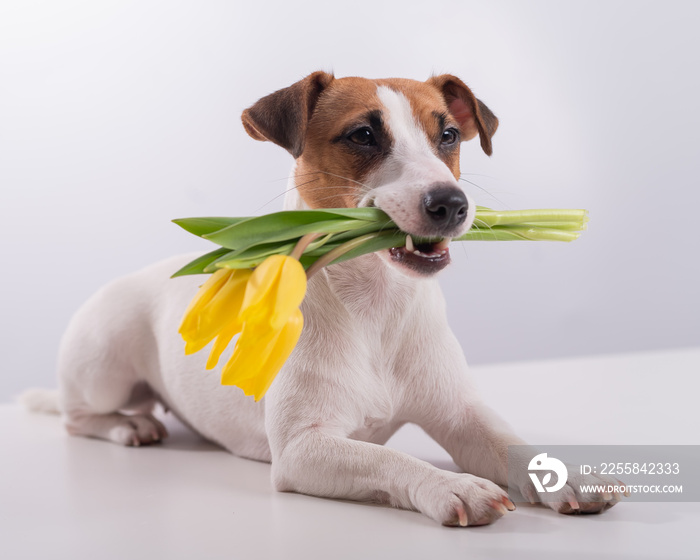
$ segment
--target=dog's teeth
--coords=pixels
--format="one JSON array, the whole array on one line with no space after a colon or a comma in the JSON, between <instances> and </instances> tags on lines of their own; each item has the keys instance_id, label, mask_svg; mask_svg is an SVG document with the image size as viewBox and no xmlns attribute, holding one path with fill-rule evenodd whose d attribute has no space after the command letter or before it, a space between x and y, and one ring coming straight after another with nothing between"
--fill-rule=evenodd
<instances>
[{"instance_id":1,"label":"dog's teeth","mask_svg":"<svg viewBox=\"0 0 700 560\"><path fill-rule=\"evenodd\" d=\"M450 242L451 242L451 238L444 238L444 239L436 244L435 244L434 248L435 252L443 253L446 252Z\"/></svg>"},{"instance_id":2,"label":"dog's teeth","mask_svg":"<svg viewBox=\"0 0 700 560\"><path fill-rule=\"evenodd\" d=\"M417 248L411 235L407 233L404 248L407 253L411 253L422 258L432 258L444 256L448 251L448 246L452 238L445 238L438 242L432 245L428 253L422 251Z\"/></svg>"},{"instance_id":3,"label":"dog's teeth","mask_svg":"<svg viewBox=\"0 0 700 560\"><path fill-rule=\"evenodd\" d=\"M429 253L425 253L417 249L413 249L412 253L417 256L426 258L430 257L441 256L445 255L447 252L447 250L440 250L438 251L434 250Z\"/></svg>"},{"instance_id":4,"label":"dog's teeth","mask_svg":"<svg viewBox=\"0 0 700 560\"><path fill-rule=\"evenodd\" d=\"M412 238L410 235L406 235L406 241L405 246L407 251L410 252L414 253L415 249Z\"/></svg>"}]
</instances>

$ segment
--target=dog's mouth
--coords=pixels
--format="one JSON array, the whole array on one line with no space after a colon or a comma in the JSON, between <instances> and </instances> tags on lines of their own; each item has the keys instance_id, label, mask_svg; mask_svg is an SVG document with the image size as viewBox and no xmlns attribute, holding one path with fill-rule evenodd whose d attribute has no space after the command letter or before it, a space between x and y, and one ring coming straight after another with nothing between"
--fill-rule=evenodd
<instances>
[{"instance_id":1,"label":"dog's mouth","mask_svg":"<svg viewBox=\"0 0 700 560\"><path fill-rule=\"evenodd\" d=\"M403 247L397 247L389 249L389 253L392 261L411 270L416 273L427 276L438 272L445 268L450 262L449 244L451 240L450 238L445 238L438 240L431 240L415 239L410 235L406 235L406 245Z\"/></svg>"}]
</instances>

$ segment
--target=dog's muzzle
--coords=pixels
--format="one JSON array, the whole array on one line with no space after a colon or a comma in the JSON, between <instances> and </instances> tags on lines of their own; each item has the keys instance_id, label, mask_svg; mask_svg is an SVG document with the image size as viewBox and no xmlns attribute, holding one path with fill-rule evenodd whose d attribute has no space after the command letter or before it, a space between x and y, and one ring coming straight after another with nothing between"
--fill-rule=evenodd
<instances>
[{"instance_id":1,"label":"dog's muzzle","mask_svg":"<svg viewBox=\"0 0 700 560\"><path fill-rule=\"evenodd\" d=\"M463 234L468 228L475 209L466 194L456 185L446 182L437 182L421 192L415 193L413 197L403 195L402 190L395 187L385 190L380 189L376 196L365 196L357 206L362 207L375 206L385 211L403 231L407 233L405 246L392 248L387 251L391 261L397 265L421 276L430 276L445 268L450 262L449 244L452 238Z\"/></svg>"}]
</instances>

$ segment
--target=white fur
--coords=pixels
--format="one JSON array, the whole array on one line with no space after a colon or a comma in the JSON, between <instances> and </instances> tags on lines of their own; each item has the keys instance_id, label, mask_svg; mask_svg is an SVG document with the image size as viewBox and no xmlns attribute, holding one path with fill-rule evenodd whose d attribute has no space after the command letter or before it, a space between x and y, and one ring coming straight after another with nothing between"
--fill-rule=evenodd
<instances>
[{"instance_id":1,"label":"white fur","mask_svg":"<svg viewBox=\"0 0 700 560\"><path fill-rule=\"evenodd\" d=\"M58 391L54 390L49 390L41 388L33 388L25 391L16 398L17 402L24 406L27 409L33 412L38 412L46 414L60 414L59 406Z\"/></svg>"},{"instance_id":2,"label":"white fur","mask_svg":"<svg viewBox=\"0 0 700 560\"><path fill-rule=\"evenodd\" d=\"M421 234L425 223L415 209L420 207L424 196L436 184L449 185L462 190L459 184L448 168L432 149L424 130L414 117L410 103L405 95L386 86L378 86L377 95L384 106L385 121L391 131L394 141L391 154L383 165L364 182L372 189L358 205L365 206L372 204L386 211L403 231ZM471 198L466 194L468 205L467 217L451 237L456 237L467 231L473 223L476 206Z\"/></svg>"},{"instance_id":3,"label":"white fur","mask_svg":"<svg viewBox=\"0 0 700 560\"><path fill-rule=\"evenodd\" d=\"M154 400L160 400L193 429L237 455L271 462L274 488L336 498L377 501L419 511L444 524L487 524L504 513L505 492L498 486L507 484L506 446L524 443L477 397L462 350L447 324L444 300L436 280L411 278L373 253L326 269L311 279L302 308L306 324L297 347L261 403L245 397L239 388L219 384L220 371L205 371L206 350L187 357L176 327L203 277L168 278L194 255L172 258L112 283L93 296L73 318L62 343L59 359L61 405L69 432L134 445L158 441L168 434L150 412ZM373 179L371 196L401 224L411 224L410 211L400 217L399 183L418 193L436 180L455 182L444 165L430 151L403 95L379 88L397 144L396 155ZM447 449L467 475L448 472L382 445L402 424L415 422ZM302 208L302 202L293 189L285 202L285 208ZM524 468L520 490L529 493L531 482Z\"/></svg>"}]
</instances>

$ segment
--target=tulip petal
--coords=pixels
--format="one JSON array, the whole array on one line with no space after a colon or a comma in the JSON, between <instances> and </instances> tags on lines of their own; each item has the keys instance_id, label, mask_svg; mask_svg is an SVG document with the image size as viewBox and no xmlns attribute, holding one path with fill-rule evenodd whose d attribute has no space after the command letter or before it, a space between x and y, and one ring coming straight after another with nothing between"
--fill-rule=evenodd
<instances>
[{"instance_id":1,"label":"tulip petal","mask_svg":"<svg viewBox=\"0 0 700 560\"><path fill-rule=\"evenodd\" d=\"M217 365L221 355L236 334L240 333L242 329L242 325L238 320L237 322L232 323L219 333L215 341L206 364L206 369L213 369Z\"/></svg>"},{"instance_id":2,"label":"tulip petal","mask_svg":"<svg viewBox=\"0 0 700 560\"><path fill-rule=\"evenodd\" d=\"M276 293L276 288L285 258L289 258L282 255L273 255L269 257L255 269L248 283L244 300L241 309L241 317L246 320L258 311L257 308L263 301L269 297L269 293L274 290Z\"/></svg>"},{"instance_id":3,"label":"tulip petal","mask_svg":"<svg viewBox=\"0 0 700 560\"><path fill-rule=\"evenodd\" d=\"M205 347L211 340L187 340L185 346L185 355L190 355L195 353L199 351Z\"/></svg>"},{"instance_id":4,"label":"tulip petal","mask_svg":"<svg viewBox=\"0 0 700 560\"><path fill-rule=\"evenodd\" d=\"M259 369L265 358L274 348L274 344L281 331L274 331L266 324L259 324L248 322L244 324L243 330L237 342L231 357L222 370L222 376L221 383L225 385L238 385L238 380L258 374Z\"/></svg>"},{"instance_id":5,"label":"tulip petal","mask_svg":"<svg viewBox=\"0 0 700 560\"><path fill-rule=\"evenodd\" d=\"M274 330L282 329L295 309L299 307L305 295L306 289L306 274L302 265L297 259L283 255L273 255L256 268L248 284L243 304L241 308L241 318L245 321L252 321L257 323L268 322Z\"/></svg>"},{"instance_id":6,"label":"tulip petal","mask_svg":"<svg viewBox=\"0 0 700 560\"><path fill-rule=\"evenodd\" d=\"M222 385L235 385L241 388L247 396L254 396L256 401L260 400L264 395L296 345L303 328L303 315L298 308L292 315L286 325L279 331L272 331L267 324L246 324L232 356L222 371Z\"/></svg>"},{"instance_id":7,"label":"tulip petal","mask_svg":"<svg viewBox=\"0 0 700 560\"><path fill-rule=\"evenodd\" d=\"M212 300L201 309L197 333L198 338L212 339L230 323L237 322L246 289L246 285L251 275L251 270L236 270L230 274L227 281Z\"/></svg>"},{"instance_id":8,"label":"tulip petal","mask_svg":"<svg viewBox=\"0 0 700 560\"><path fill-rule=\"evenodd\" d=\"M199 289L196 295L190 302L183 316L183 319L178 330L179 333L187 333L196 330L199 320L199 312L205 305L209 303L219 290L227 281L231 271L222 269L211 275L203 285Z\"/></svg>"},{"instance_id":9,"label":"tulip petal","mask_svg":"<svg viewBox=\"0 0 700 560\"><path fill-rule=\"evenodd\" d=\"M254 395L255 401L259 401L265 394L295 347L301 334L304 322L302 312L298 309L292 315L282 330L275 343L274 351L270 353L260 369L260 373L257 376L240 381L237 386L244 390L245 395Z\"/></svg>"},{"instance_id":10,"label":"tulip petal","mask_svg":"<svg viewBox=\"0 0 700 560\"><path fill-rule=\"evenodd\" d=\"M307 278L303 267L299 261L290 257L284 261L277 290L274 306L270 320L271 325L275 329L280 329L284 327L292 315L300 306L305 296L307 283Z\"/></svg>"},{"instance_id":11,"label":"tulip petal","mask_svg":"<svg viewBox=\"0 0 700 560\"><path fill-rule=\"evenodd\" d=\"M225 284L219 287L215 295L204 305L196 308L190 312L193 317L190 329L185 331L181 330L182 337L187 342L186 353L193 353L205 347L210 342L223 330L233 323L238 323L239 312L245 291L245 285L252 272L247 270L229 271Z\"/></svg>"},{"instance_id":12,"label":"tulip petal","mask_svg":"<svg viewBox=\"0 0 700 560\"><path fill-rule=\"evenodd\" d=\"M200 350L216 338L206 364L208 370L217 365L223 352L235 336L240 333L232 355L222 369L221 384L240 386L246 395L253 395L256 401L262 398L296 345L303 328L303 316L299 308L305 295L307 280L304 268L297 259L284 255L272 255L254 270L219 270L203 285L189 306L179 330L186 343L185 353L190 354Z\"/></svg>"}]
</instances>

